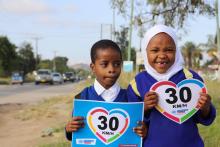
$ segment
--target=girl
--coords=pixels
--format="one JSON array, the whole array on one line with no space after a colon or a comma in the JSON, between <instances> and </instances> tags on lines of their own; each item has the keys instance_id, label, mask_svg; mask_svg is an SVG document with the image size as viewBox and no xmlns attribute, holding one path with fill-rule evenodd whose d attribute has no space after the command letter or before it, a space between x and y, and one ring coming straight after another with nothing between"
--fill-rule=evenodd
<instances>
[{"instance_id":1,"label":"girl","mask_svg":"<svg viewBox=\"0 0 220 147\"><path fill-rule=\"evenodd\" d=\"M144 147L203 147L204 144L199 134L197 123L200 123L204 125L210 125L213 121L215 119L216 111L211 102L211 98L208 94L200 93L200 97L198 103L200 109L197 113L182 124L178 124L168 119L159 112L155 107L158 101L158 97L157 93L150 91L151 86L155 83L159 81L171 81L176 84L185 79L190 78L199 79L197 80L203 81L201 77L198 74L191 70L184 69L183 67L184 61L180 51L177 47L177 38L172 28L168 27L164 25L157 25L149 29L146 33L143 41L142 48L146 71L139 73L131 82L128 87L128 95L129 93L128 101L134 102L135 101L144 101L145 105L145 120L149 126L148 136L144 141Z\"/></svg>"}]
</instances>

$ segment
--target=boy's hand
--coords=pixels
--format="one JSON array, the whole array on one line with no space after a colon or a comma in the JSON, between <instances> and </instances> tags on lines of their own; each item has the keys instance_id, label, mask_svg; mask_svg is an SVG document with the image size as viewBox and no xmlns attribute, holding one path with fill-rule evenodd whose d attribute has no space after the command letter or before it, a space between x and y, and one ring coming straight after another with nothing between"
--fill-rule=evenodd
<instances>
[{"instance_id":1,"label":"boy's hand","mask_svg":"<svg viewBox=\"0 0 220 147\"><path fill-rule=\"evenodd\" d=\"M133 131L138 135L143 138L145 138L147 136L147 132L148 130L147 126L143 121L139 121L138 124L138 126L133 128Z\"/></svg>"},{"instance_id":2,"label":"boy's hand","mask_svg":"<svg viewBox=\"0 0 220 147\"><path fill-rule=\"evenodd\" d=\"M149 91L151 92L146 93L144 97L144 111L146 112L156 106L158 102L158 96L156 92L155 92Z\"/></svg>"},{"instance_id":3,"label":"boy's hand","mask_svg":"<svg viewBox=\"0 0 220 147\"><path fill-rule=\"evenodd\" d=\"M77 116L78 117L73 117L71 121L67 123L66 127L66 131L69 132L74 132L83 127L84 127L84 120L83 122L84 118L83 117Z\"/></svg>"},{"instance_id":4,"label":"boy's hand","mask_svg":"<svg viewBox=\"0 0 220 147\"><path fill-rule=\"evenodd\" d=\"M203 118L204 117L208 116L208 115L210 111L211 99L210 95L209 95L205 93L202 93L201 91L200 96L200 97L198 101L198 105L202 113Z\"/></svg>"}]
</instances>

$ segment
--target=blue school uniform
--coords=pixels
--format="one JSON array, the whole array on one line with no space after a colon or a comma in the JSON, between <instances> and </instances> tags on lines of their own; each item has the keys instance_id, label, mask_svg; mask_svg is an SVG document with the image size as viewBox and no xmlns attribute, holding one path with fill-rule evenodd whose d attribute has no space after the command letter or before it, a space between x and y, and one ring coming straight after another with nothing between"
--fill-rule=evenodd
<instances>
[{"instance_id":1,"label":"blue school uniform","mask_svg":"<svg viewBox=\"0 0 220 147\"><path fill-rule=\"evenodd\" d=\"M105 101L101 96L100 94L99 96L95 90L94 86L90 86L90 87L85 88L81 93L76 96L77 98L85 100L90 100L101 101ZM127 93L125 89L120 89L120 91L118 95L115 99L114 102L125 102L129 101L127 99L127 94L125 93ZM71 141L72 139L72 133L67 133L66 131L66 138Z\"/></svg>"},{"instance_id":2,"label":"blue school uniform","mask_svg":"<svg viewBox=\"0 0 220 147\"><path fill-rule=\"evenodd\" d=\"M154 108L147 114L145 114L145 120L149 126L148 134L144 141L144 147L204 147L204 144L199 134L197 123L205 125L210 125L216 117L216 111L212 104L211 106L210 113L207 118L202 118L200 114L201 112L200 110L194 115L182 124L178 124L170 120L164 116L157 110ZM148 92L152 85L157 82L154 78L145 71L138 74L133 81L129 84L128 89L128 96L129 94L128 101L133 102L143 101L144 96L146 92ZM187 78L193 78L198 80L203 81L199 75L193 71L184 69L172 76L169 80L177 84L181 81Z\"/></svg>"}]
</instances>

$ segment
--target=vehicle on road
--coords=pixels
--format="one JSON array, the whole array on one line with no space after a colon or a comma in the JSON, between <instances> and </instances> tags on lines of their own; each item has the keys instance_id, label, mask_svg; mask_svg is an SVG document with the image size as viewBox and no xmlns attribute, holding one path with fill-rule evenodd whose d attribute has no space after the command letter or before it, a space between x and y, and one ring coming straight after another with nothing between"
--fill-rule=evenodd
<instances>
[{"instance_id":1,"label":"vehicle on road","mask_svg":"<svg viewBox=\"0 0 220 147\"><path fill-rule=\"evenodd\" d=\"M13 72L11 78L11 84L18 84L22 85L24 81L23 79L23 75L19 72Z\"/></svg>"},{"instance_id":2,"label":"vehicle on road","mask_svg":"<svg viewBox=\"0 0 220 147\"><path fill-rule=\"evenodd\" d=\"M52 85L53 83L53 79L51 70L47 69L39 69L37 72L37 74L35 78L35 84L37 85L41 83L48 83Z\"/></svg>"},{"instance_id":3,"label":"vehicle on road","mask_svg":"<svg viewBox=\"0 0 220 147\"><path fill-rule=\"evenodd\" d=\"M73 82L76 80L75 77L74 73L72 72L67 72L63 73L63 78L64 82L70 81Z\"/></svg>"},{"instance_id":4,"label":"vehicle on road","mask_svg":"<svg viewBox=\"0 0 220 147\"><path fill-rule=\"evenodd\" d=\"M63 82L63 78L61 74L57 72L53 72L52 75L53 83L57 83L62 84Z\"/></svg>"}]
</instances>

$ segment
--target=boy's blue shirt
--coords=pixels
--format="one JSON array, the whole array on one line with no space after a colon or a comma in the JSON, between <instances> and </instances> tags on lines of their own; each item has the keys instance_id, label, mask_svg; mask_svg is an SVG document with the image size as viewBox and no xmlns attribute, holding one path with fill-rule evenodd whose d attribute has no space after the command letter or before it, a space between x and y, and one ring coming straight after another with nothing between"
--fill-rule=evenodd
<instances>
[{"instance_id":1,"label":"boy's blue shirt","mask_svg":"<svg viewBox=\"0 0 220 147\"><path fill-rule=\"evenodd\" d=\"M78 94L79 98L78 96L79 99L88 100L101 101L105 101L102 97L98 95L94 88L94 86L89 86L91 87L86 87L83 91L82 90L80 94ZM118 95L114 101L115 102L128 102L127 96L127 92L126 89L120 89L120 91ZM72 139L72 133L67 133L66 131L66 138L71 141Z\"/></svg>"},{"instance_id":2,"label":"boy's blue shirt","mask_svg":"<svg viewBox=\"0 0 220 147\"><path fill-rule=\"evenodd\" d=\"M210 125L214 120L216 115L216 111L213 105L211 105L211 110L209 115L206 119L202 118L200 114L201 112L200 110L192 117L182 124L178 124L168 119L164 116L158 111L154 107L147 115L146 113L144 119L149 125L148 134L144 141L144 147L203 147L204 144L199 134L197 123L205 125ZM154 78L145 71L138 74L128 87L128 101L131 102L143 101L144 96L146 92L148 92L152 85L157 82ZM185 79L186 79L186 75L184 73L182 69L168 80L176 83L176 84ZM194 79L199 79L197 80L203 81L201 77L194 71L190 70ZM132 84L136 84L134 90L134 85L133 87Z\"/></svg>"}]
</instances>

